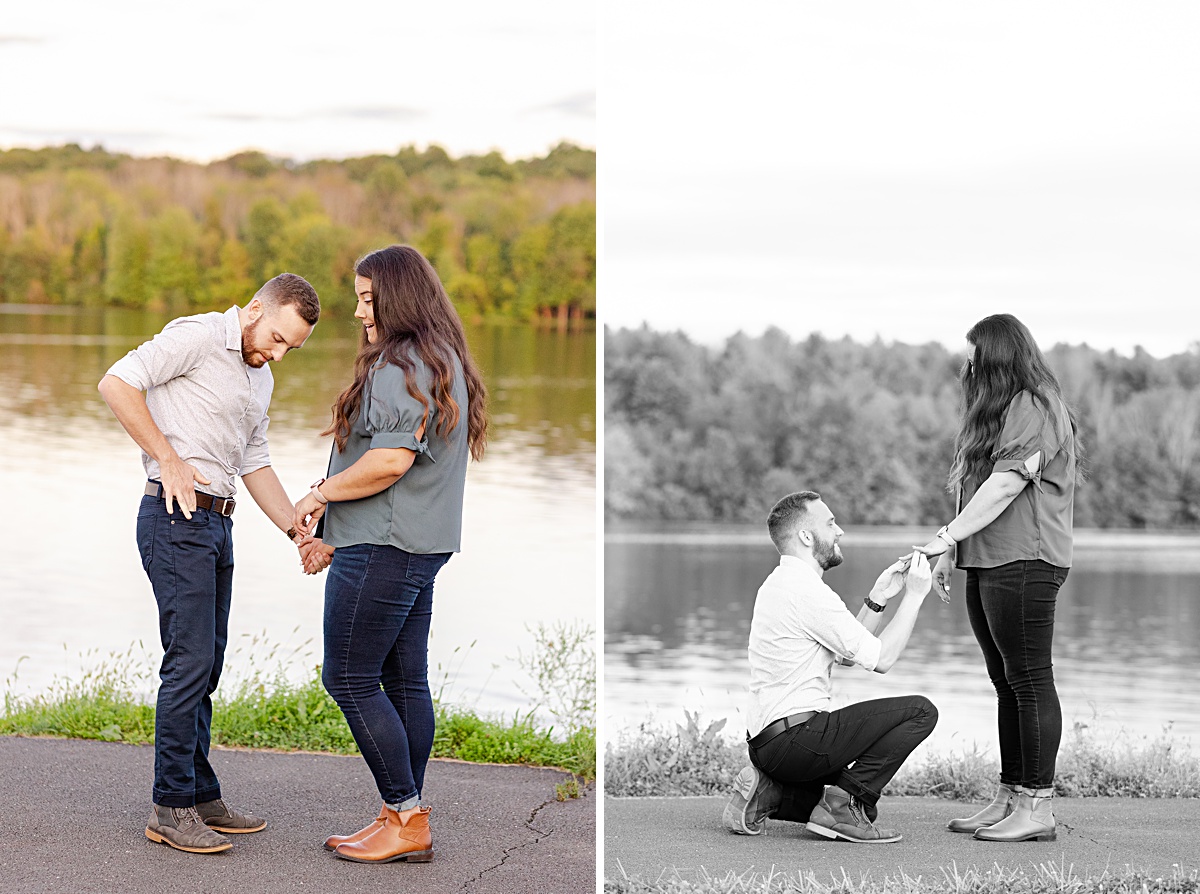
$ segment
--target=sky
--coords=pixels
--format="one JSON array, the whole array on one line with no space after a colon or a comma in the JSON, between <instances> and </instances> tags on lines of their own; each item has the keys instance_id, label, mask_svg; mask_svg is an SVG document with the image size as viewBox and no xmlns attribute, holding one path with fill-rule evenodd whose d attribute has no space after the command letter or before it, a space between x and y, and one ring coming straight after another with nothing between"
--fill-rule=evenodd
<instances>
[{"instance_id":1,"label":"sky","mask_svg":"<svg viewBox=\"0 0 1200 894\"><path fill-rule=\"evenodd\" d=\"M322 6L267 0L181 4L120 0L48 0L6 6L0 33L0 148L74 142L143 156L164 154L204 162L250 148L299 160L395 152L401 145L438 143L454 155L498 150L509 160L540 155L563 140L595 148L596 16L591 4L528 0L406 4L373 0L349 0Z\"/></svg>"},{"instance_id":2,"label":"sky","mask_svg":"<svg viewBox=\"0 0 1200 894\"><path fill-rule=\"evenodd\" d=\"M772 324L792 334L963 346L965 332L984 315L1008 311L1023 320L1043 347L1063 342L1131 353L1136 345L1160 357L1200 344L1200 53L1200 7L1187 3L1078 2L979 4L936 2L747 3L706 16L676 1L649 6L616 0L601 13L601 310L606 325L680 329L698 341L717 343L739 330L756 335ZM619 26L637 14L638 29Z\"/></svg>"}]
</instances>

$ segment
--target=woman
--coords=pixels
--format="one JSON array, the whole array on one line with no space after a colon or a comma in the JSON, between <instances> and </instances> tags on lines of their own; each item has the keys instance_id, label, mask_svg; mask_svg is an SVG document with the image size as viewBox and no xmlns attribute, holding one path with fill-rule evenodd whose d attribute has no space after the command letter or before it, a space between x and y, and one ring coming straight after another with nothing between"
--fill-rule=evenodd
<instances>
[{"instance_id":1,"label":"woman","mask_svg":"<svg viewBox=\"0 0 1200 894\"><path fill-rule=\"evenodd\" d=\"M935 583L949 593L954 552L957 566L966 571L966 603L969 619L997 694L1001 766L999 791L992 803L974 816L949 822L950 831L974 833L975 838L1000 841L1053 840L1056 835L1052 805L1054 769L1061 733L1061 712L1053 678L1051 654L1056 596L1071 565L1073 497L1081 455L1075 420L1062 398L1060 386L1026 327L1010 314L996 314L979 321L968 333L968 357L961 376L963 420L957 436L948 486L958 493L959 513L920 551L939 558L934 571Z\"/></svg>"},{"instance_id":2,"label":"woman","mask_svg":"<svg viewBox=\"0 0 1200 894\"><path fill-rule=\"evenodd\" d=\"M434 736L434 710L427 678L427 649L435 575L459 547L467 455L480 460L486 441L485 386L468 350L462 325L430 263L411 246L395 245L365 255L355 266L356 317L364 325L352 383L337 397L329 430L335 440L327 473L296 506L295 527L307 535L323 516L322 541L312 541L305 570L318 570L332 552L325 597L323 684L341 708L385 802L376 820L354 835L330 837L324 845L340 857L360 862L429 861L433 854L427 807L419 806L423 779Z\"/></svg>"}]
</instances>

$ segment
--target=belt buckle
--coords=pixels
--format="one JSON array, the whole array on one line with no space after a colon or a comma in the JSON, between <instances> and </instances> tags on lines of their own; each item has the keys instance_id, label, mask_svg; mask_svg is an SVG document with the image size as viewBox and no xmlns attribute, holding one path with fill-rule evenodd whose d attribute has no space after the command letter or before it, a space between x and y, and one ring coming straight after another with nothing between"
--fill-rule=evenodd
<instances>
[{"instance_id":1,"label":"belt buckle","mask_svg":"<svg viewBox=\"0 0 1200 894\"><path fill-rule=\"evenodd\" d=\"M224 517L229 517L231 516L235 506L235 500L226 497L222 502L222 507L219 513Z\"/></svg>"}]
</instances>

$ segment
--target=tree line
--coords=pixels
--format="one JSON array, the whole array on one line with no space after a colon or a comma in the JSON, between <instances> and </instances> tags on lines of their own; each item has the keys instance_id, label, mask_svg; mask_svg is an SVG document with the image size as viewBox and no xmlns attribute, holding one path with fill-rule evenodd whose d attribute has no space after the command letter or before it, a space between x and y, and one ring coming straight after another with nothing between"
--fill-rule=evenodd
<instances>
[{"instance_id":1,"label":"tree line","mask_svg":"<svg viewBox=\"0 0 1200 894\"><path fill-rule=\"evenodd\" d=\"M826 339L817 333L797 342L776 328L754 338L739 333L717 348L696 344L683 334L642 328L605 331L605 512L608 519L762 522L777 498L799 489L816 489L829 499L843 524L944 524L955 507L946 485L959 418L959 375L965 356L941 346ZM1132 357L1061 343L1046 354L1077 417L1086 456L1086 480L1076 493L1075 524L1081 528L1200 529L1200 343L1189 352L1158 360L1139 348Z\"/></svg>"},{"instance_id":2,"label":"tree line","mask_svg":"<svg viewBox=\"0 0 1200 894\"><path fill-rule=\"evenodd\" d=\"M596 317L595 151L563 143L539 158L510 162L497 152L452 158L439 146L401 148L396 154L298 163L249 151L204 165L171 158L142 158L75 146L0 151L0 302L130 307L185 313L224 308L244 301L263 281L284 270L305 276L333 312L353 312L353 261L366 251L399 241L415 245L431 259L461 313L468 318L540 320L566 325Z\"/></svg>"}]
</instances>

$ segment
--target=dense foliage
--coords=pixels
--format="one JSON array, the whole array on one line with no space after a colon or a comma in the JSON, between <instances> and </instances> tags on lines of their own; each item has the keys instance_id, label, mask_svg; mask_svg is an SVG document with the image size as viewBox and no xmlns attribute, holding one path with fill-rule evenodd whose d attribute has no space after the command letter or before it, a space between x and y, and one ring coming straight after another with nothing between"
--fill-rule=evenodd
<instances>
[{"instance_id":1,"label":"dense foliage","mask_svg":"<svg viewBox=\"0 0 1200 894\"><path fill-rule=\"evenodd\" d=\"M562 143L544 157L508 163L499 153L454 159L438 146L339 161L321 160L298 164L250 151L205 165L168 158L137 158L74 146L0 151L0 302L125 306L183 313L225 308L245 301L263 281L286 269L312 281L326 306L341 312L352 310L352 262L365 251L395 242L415 244L432 260L461 312L469 318L557 319L561 323L595 317L595 152Z\"/></svg>"},{"instance_id":2,"label":"dense foliage","mask_svg":"<svg viewBox=\"0 0 1200 894\"><path fill-rule=\"evenodd\" d=\"M737 334L715 349L694 343L684 335L642 329L605 332L605 506L609 519L762 521L776 498L798 489L814 489L826 496L842 524L943 524L952 517L953 502L945 487L958 423L958 375L965 357L941 346L831 341L816 334L797 342L775 328L756 338ZM1159 360L1139 350L1130 358L1081 346L1058 345L1046 355L1077 415L1087 456L1087 481L1077 492L1075 523L1079 527L1200 528L1200 349Z\"/></svg>"}]
</instances>

